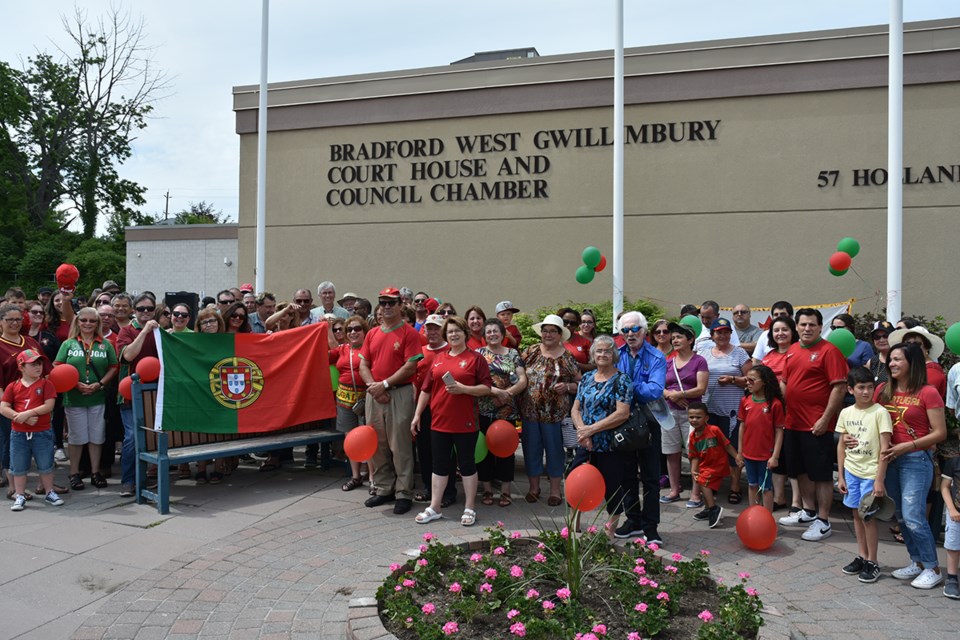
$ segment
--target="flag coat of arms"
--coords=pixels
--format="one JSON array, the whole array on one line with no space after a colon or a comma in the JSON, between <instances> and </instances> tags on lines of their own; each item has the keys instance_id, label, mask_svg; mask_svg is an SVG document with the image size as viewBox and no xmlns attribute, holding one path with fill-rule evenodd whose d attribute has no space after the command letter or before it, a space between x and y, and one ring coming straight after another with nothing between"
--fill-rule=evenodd
<instances>
[{"instance_id":1,"label":"flag coat of arms","mask_svg":"<svg viewBox=\"0 0 960 640\"><path fill-rule=\"evenodd\" d=\"M154 336L162 366L158 384L155 426L160 430L214 433L252 433L276 430L322 419L335 417L336 411L330 376L326 322L270 334L236 334L170 333L157 329Z\"/></svg>"}]
</instances>

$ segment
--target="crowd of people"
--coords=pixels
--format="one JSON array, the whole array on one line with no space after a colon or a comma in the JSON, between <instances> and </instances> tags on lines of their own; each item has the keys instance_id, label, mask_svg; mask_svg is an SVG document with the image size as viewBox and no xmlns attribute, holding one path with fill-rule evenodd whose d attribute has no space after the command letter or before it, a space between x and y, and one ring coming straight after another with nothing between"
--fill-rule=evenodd
<instances>
[{"instance_id":1,"label":"crowd of people","mask_svg":"<svg viewBox=\"0 0 960 640\"><path fill-rule=\"evenodd\" d=\"M527 486L519 491L526 503L563 504L563 477L578 465L590 461L604 477L608 535L660 543L660 510L675 503L712 529L723 519L721 487L729 482L725 502L740 504L745 476L748 502L784 512L780 525L805 527L802 540L818 542L832 535L830 516L835 486L853 511L859 554L843 571L871 583L878 578L877 527L869 506L887 496L892 500L899 534L912 561L892 575L925 590L945 583L944 594L960 599L956 570L960 551L960 478L957 459L939 457L937 445L947 437L944 407L958 411L960 364L946 374L939 363L944 341L911 319L873 324L870 342L859 341L848 358L824 337L821 311L774 302L766 329L751 323L751 308L738 303L727 320L714 300L682 308L680 323L628 311L616 318L612 335L598 334L595 313L566 307L532 325L538 340L526 346L513 317L519 311L509 300L498 303L491 318L477 305L460 315L452 304L407 288L384 287L373 302L350 292L338 298L333 282L320 283L315 304L310 288L298 289L287 302L245 284L200 301L197 313L188 302L167 304L148 291L132 296L110 280L82 302L67 291L40 290L35 300L11 288L0 305L0 371L3 480L16 512L32 497L24 482L33 455L46 502L62 505L61 492L107 486L120 442L121 496L134 494L132 410L115 392L118 379L142 358L157 354L151 330L245 333L275 332L321 322L328 322L329 358L337 373L335 428L345 432L367 423L378 433L378 450L367 463L352 460L344 491L368 487L367 508L391 504L396 515L408 513L416 501L427 505L415 516L418 524L438 520L457 500L457 480L465 492L460 524L474 526L481 506L512 506L516 459L487 453L475 459L479 435L504 419L519 430ZM650 446L627 452L614 446L615 434L638 406L652 418ZM181 468L179 476L216 484L240 462L227 458ZM80 382L67 394L51 393L46 378L53 366L75 367ZM944 499L948 569L940 569L936 547L942 511L927 512L929 497ZM69 488L53 484L53 463L69 461ZM681 472L684 454L689 458L693 487L684 502ZM265 459L260 469L275 470L293 458L290 450ZM856 329L850 314L833 317L829 328ZM306 466L316 466L317 448L307 448ZM681 319L686 315L698 316L701 332Z\"/></svg>"}]
</instances>

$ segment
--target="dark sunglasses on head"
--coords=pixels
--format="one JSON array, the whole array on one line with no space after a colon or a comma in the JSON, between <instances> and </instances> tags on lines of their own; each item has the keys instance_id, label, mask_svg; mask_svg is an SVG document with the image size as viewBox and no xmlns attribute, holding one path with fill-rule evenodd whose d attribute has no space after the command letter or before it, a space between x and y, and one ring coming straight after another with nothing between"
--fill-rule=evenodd
<instances>
[{"instance_id":1,"label":"dark sunglasses on head","mask_svg":"<svg viewBox=\"0 0 960 640\"><path fill-rule=\"evenodd\" d=\"M155 307L151 306L139 306L135 308L135 310L142 313L151 312L155 311Z\"/></svg>"},{"instance_id":2,"label":"dark sunglasses on head","mask_svg":"<svg viewBox=\"0 0 960 640\"><path fill-rule=\"evenodd\" d=\"M186 312L180 312L174 311L172 315L177 318L188 318L190 317L190 313Z\"/></svg>"},{"instance_id":3,"label":"dark sunglasses on head","mask_svg":"<svg viewBox=\"0 0 960 640\"><path fill-rule=\"evenodd\" d=\"M624 336L630 333L638 333L644 330L639 326L635 326L633 327L621 328L621 332Z\"/></svg>"}]
</instances>

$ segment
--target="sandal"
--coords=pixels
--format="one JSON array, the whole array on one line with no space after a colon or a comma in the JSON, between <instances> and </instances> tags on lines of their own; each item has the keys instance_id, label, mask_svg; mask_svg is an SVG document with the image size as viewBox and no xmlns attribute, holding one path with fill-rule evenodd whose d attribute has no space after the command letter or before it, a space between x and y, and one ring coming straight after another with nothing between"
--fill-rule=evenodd
<instances>
[{"instance_id":1,"label":"sandal","mask_svg":"<svg viewBox=\"0 0 960 640\"><path fill-rule=\"evenodd\" d=\"M461 525L466 527L473 526L476 522L476 513L473 509L465 508L463 513L461 517Z\"/></svg>"},{"instance_id":2,"label":"sandal","mask_svg":"<svg viewBox=\"0 0 960 640\"><path fill-rule=\"evenodd\" d=\"M903 536L902 533L898 532L893 535L894 540L898 543L902 544L906 544Z\"/></svg>"},{"instance_id":3,"label":"sandal","mask_svg":"<svg viewBox=\"0 0 960 640\"><path fill-rule=\"evenodd\" d=\"M452 505L456 502L456 498L452 497L444 496L441 501L441 508L446 508Z\"/></svg>"},{"instance_id":4,"label":"sandal","mask_svg":"<svg viewBox=\"0 0 960 640\"><path fill-rule=\"evenodd\" d=\"M488 506L492 506L494 503L493 493L489 491L485 491L482 495L481 503Z\"/></svg>"},{"instance_id":5,"label":"sandal","mask_svg":"<svg viewBox=\"0 0 960 640\"><path fill-rule=\"evenodd\" d=\"M512 505L512 499L510 495L506 493L502 493L498 503L500 507L506 507Z\"/></svg>"},{"instance_id":6,"label":"sandal","mask_svg":"<svg viewBox=\"0 0 960 640\"><path fill-rule=\"evenodd\" d=\"M85 485L81 478L80 474L74 474L69 476L69 482L71 489L78 491L85 490Z\"/></svg>"},{"instance_id":7,"label":"sandal","mask_svg":"<svg viewBox=\"0 0 960 640\"><path fill-rule=\"evenodd\" d=\"M539 499L540 495L540 491L538 489L536 492L530 490L526 495L524 500L528 503L536 503Z\"/></svg>"},{"instance_id":8,"label":"sandal","mask_svg":"<svg viewBox=\"0 0 960 640\"><path fill-rule=\"evenodd\" d=\"M739 491L733 491L731 490L728 495L728 502L731 504L737 504L741 503L742 497L742 493Z\"/></svg>"},{"instance_id":9,"label":"sandal","mask_svg":"<svg viewBox=\"0 0 960 640\"><path fill-rule=\"evenodd\" d=\"M551 507L559 506L563 501L560 496L554 496L549 496L547 501L547 505Z\"/></svg>"},{"instance_id":10,"label":"sandal","mask_svg":"<svg viewBox=\"0 0 960 640\"><path fill-rule=\"evenodd\" d=\"M363 481L359 478L351 477L351 479L344 483L341 487L342 491L346 492L351 491L363 485Z\"/></svg>"},{"instance_id":11,"label":"sandal","mask_svg":"<svg viewBox=\"0 0 960 640\"><path fill-rule=\"evenodd\" d=\"M415 517L415 521L419 524L425 524L443 518L442 514L435 511L429 506Z\"/></svg>"},{"instance_id":12,"label":"sandal","mask_svg":"<svg viewBox=\"0 0 960 640\"><path fill-rule=\"evenodd\" d=\"M430 492L425 491L421 491L416 493L414 497L414 501L421 503L429 503L431 500L431 496Z\"/></svg>"},{"instance_id":13,"label":"sandal","mask_svg":"<svg viewBox=\"0 0 960 640\"><path fill-rule=\"evenodd\" d=\"M215 471L209 474L209 484L219 484L223 480L224 476L220 471Z\"/></svg>"},{"instance_id":14,"label":"sandal","mask_svg":"<svg viewBox=\"0 0 960 640\"><path fill-rule=\"evenodd\" d=\"M13 500L15 496L15 493L13 489L10 489L7 493L8 500ZM28 491L24 491L24 496L27 501L33 500L33 495Z\"/></svg>"},{"instance_id":15,"label":"sandal","mask_svg":"<svg viewBox=\"0 0 960 640\"><path fill-rule=\"evenodd\" d=\"M198 485L203 484L208 484L208 479L207 475L205 471L198 471L194 478Z\"/></svg>"},{"instance_id":16,"label":"sandal","mask_svg":"<svg viewBox=\"0 0 960 640\"><path fill-rule=\"evenodd\" d=\"M97 488L104 488L108 486L106 479L98 472L92 474L91 479L91 483Z\"/></svg>"},{"instance_id":17,"label":"sandal","mask_svg":"<svg viewBox=\"0 0 960 640\"><path fill-rule=\"evenodd\" d=\"M61 494L65 494L69 493L70 489L64 486L58 485L55 482L53 485L53 489L56 493ZM36 489L35 489L34 493L41 495L46 495L46 492L42 484L38 484Z\"/></svg>"}]
</instances>

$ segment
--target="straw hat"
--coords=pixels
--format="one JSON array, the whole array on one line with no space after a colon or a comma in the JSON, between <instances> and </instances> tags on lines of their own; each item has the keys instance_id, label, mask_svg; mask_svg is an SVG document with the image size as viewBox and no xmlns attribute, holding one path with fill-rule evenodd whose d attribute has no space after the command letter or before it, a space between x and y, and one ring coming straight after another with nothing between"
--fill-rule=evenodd
<instances>
[{"instance_id":1,"label":"straw hat","mask_svg":"<svg viewBox=\"0 0 960 640\"><path fill-rule=\"evenodd\" d=\"M914 334L920 336L930 345L929 352L930 359L935 361L939 359L943 352L945 347L944 342L941 338L931 333L924 326L917 326L909 329L899 329L894 331L890 334L888 339L891 347L902 343L907 335Z\"/></svg>"},{"instance_id":2,"label":"straw hat","mask_svg":"<svg viewBox=\"0 0 960 640\"><path fill-rule=\"evenodd\" d=\"M541 329L543 325L548 325L557 327L560 331L564 342L569 341L570 337L570 331L565 327L562 319L560 316L553 314L548 314L543 320L542 322L534 324L533 329L538 335L542 336Z\"/></svg>"}]
</instances>

